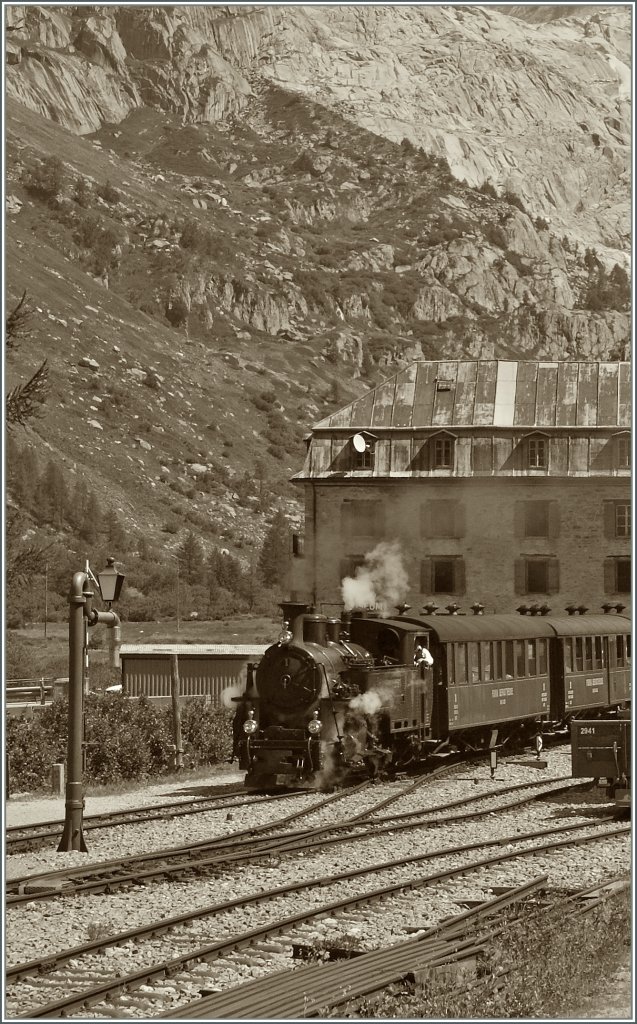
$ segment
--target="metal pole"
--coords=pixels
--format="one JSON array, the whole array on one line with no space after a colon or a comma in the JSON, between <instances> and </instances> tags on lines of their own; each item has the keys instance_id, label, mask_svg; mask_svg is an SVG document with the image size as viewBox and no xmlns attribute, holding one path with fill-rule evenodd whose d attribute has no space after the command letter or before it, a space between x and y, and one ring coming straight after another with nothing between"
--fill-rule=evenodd
<instances>
[{"instance_id":1,"label":"metal pole","mask_svg":"<svg viewBox=\"0 0 637 1024\"><path fill-rule=\"evenodd\" d=\"M64 829L57 852L88 851L83 836L82 752L83 728L83 663L85 632L84 614L86 599L83 588L88 576L83 572L75 572L73 579L69 601L69 698L67 752L67 773Z\"/></svg>"},{"instance_id":2,"label":"metal pole","mask_svg":"<svg viewBox=\"0 0 637 1024\"><path fill-rule=\"evenodd\" d=\"M48 564L45 564L45 569L44 578L45 582L44 587L44 638L47 638L48 607Z\"/></svg>"},{"instance_id":3,"label":"metal pole","mask_svg":"<svg viewBox=\"0 0 637 1024\"><path fill-rule=\"evenodd\" d=\"M181 632L180 631L180 573L179 560L177 560L177 633Z\"/></svg>"}]
</instances>

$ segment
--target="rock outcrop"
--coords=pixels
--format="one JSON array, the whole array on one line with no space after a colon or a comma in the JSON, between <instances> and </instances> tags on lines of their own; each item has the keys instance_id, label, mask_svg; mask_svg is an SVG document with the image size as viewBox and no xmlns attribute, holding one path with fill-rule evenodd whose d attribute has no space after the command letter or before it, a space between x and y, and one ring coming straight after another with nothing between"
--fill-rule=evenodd
<instances>
[{"instance_id":1,"label":"rock outcrop","mask_svg":"<svg viewBox=\"0 0 637 1024\"><path fill-rule=\"evenodd\" d=\"M631 34L629 6L552 8L498 7L356 5L265 7L199 6L10 7L5 10L10 33L6 80L7 95L77 132L91 133L105 123L116 123L143 104L176 113L187 123L218 122L240 113L261 81L268 81L311 98L373 132L398 142L404 139L446 159L454 176L476 186L487 181L516 193L533 214L545 216L574 239L619 251L627 249L630 227ZM303 156L310 178L331 173L329 156ZM296 210L297 222L314 213ZM353 203L348 216L363 214Z\"/></svg>"}]
</instances>

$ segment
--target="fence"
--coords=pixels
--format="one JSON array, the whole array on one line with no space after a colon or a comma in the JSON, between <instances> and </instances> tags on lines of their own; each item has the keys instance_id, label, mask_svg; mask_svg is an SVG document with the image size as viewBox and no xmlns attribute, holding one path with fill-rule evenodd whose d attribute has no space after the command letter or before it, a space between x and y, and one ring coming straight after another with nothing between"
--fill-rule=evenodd
<instances>
[{"instance_id":1,"label":"fence","mask_svg":"<svg viewBox=\"0 0 637 1024\"><path fill-rule=\"evenodd\" d=\"M68 688L68 678L54 677L44 677L6 680L5 695L7 704L26 703L44 705L52 700L57 696L65 695Z\"/></svg>"}]
</instances>

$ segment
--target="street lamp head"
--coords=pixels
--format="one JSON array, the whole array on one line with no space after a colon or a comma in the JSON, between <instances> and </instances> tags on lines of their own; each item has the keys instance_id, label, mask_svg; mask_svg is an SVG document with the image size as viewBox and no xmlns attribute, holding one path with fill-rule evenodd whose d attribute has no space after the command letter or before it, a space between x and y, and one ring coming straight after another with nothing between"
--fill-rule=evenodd
<instances>
[{"instance_id":1,"label":"street lamp head","mask_svg":"<svg viewBox=\"0 0 637 1024\"><path fill-rule=\"evenodd\" d=\"M114 601L118 601L125 576L123 573L118 572L114 564L116 560L110 556L107 560L107 566L98 575L99 586L102 600L110 605Z\"/></svg>"}]
</instances>

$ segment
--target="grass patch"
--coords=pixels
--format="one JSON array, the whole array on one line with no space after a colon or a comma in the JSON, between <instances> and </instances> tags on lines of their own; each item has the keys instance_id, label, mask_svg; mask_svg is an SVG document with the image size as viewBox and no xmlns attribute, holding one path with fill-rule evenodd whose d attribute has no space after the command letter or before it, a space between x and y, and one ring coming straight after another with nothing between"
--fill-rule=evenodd
<instances>
[{"instance_id":1,"label":"grass patch","mask_svg":"<svg viewBox=\"0 0 637 1024\"><path fill-rule=\"evenodd\" d=\"M472 1019L504 1019L569 1017L585 998L599 992L629 953L631 929L631 895L625 891L589 913L572 918L564 917L559 905L537 917L532 910L525 911L519 923L511 923L490 948L480 968L477 980L469 985L444 972L433 974L418 991L408 983L393 986L379 998L354 1000L330 1013L329 1018Z\"/></svg>"}]
</instances>

